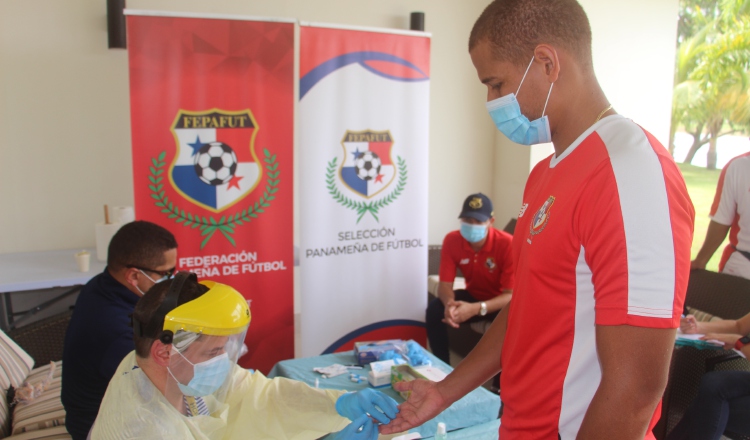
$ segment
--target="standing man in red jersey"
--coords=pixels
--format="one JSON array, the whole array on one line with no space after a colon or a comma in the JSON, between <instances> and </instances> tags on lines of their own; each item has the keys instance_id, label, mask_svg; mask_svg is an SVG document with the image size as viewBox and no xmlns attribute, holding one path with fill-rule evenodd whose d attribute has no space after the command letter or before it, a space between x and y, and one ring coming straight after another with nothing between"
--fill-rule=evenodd
<instances>
[{"instance_id":1,"label":"standing man in red jersey","mask_svg":"<svg viewBox=\"0 0 750 440\"><path fill-rule=\"evenodd\" d=\"M585 12L576 0L495 0L484 10L472 29L468 48L480 81L488 87L487 108L498 129L512 141L524 145L553 142L555 153L535 166L527 181L513 243L515 274L513 297L475 348L447 378L438 383L421 380L395 385L399 391L413 391L394 421L380 429L382 433L397 432L430 419L501 370L501 398L503 405L499 439L581 439L634 440L653 439L652 429L660 415L659 403L667 381L669 364L689 276L694 213L682 176L670 155L649 132L616 113L596 80L591 53L591 29Z\"/></svg>"}]
</instances>

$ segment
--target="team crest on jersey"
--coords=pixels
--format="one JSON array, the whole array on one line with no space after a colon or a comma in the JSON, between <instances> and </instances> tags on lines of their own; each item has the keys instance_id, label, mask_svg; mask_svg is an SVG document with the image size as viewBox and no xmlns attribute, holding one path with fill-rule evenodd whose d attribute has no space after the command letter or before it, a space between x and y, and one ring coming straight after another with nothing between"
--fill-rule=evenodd
<instances>
[{"instance_id":1,"label":"team crest on jersey","mask_svg":"<svg viewBox=\"0 0 750 440\"><path fill-rule=\"evenodd\" d=\"M488 257L486 260L485 264L489 271L492 272L496 267L496 263L494 258L492 257Z\"/></svg>"},{"instance_id":2,"label":"team crest on jersey","mask_svg":"<svg viewBox=\"0 0 750 440\"><path fill-rule=\"evenodd\" d=\"M550 216L550 210L555 200L555 196L550 196L544 203L536 213L532 219L530 226L530 234L533 236L538 234L542 232L546 226L549 220Z\"/></svg>"},{"instance_id":3,"label":"team crest on jersey","mask_svg":"<svg viewBox=\"0 0 750 440\"><path fill-rule=\"evenodd\" d=\"M170 181L179 194L194 204L215 213L221 212L243 199L258 185L263 172L254 150L254 141L257 130L257 125L250 110L236 111L224 111L217 108L201 112L179 110L171 129L176 142L176 151L169 173Z\"/></svg>"},{"instance_id":4,"label":"team crest on jersey","mask_svg":"<svg viewBox=\"0 0 750 440\"><path fill-rule=\"evenodd\" d=\"M334 199L342 205L358 212L358 223L368 211L378 222L378 213L380 209L395 201L406 185L407 176L405 160L398 156L393 161L392 152L395 142L389 130L375 131L371 130L357 131L347 130L341 141L344 155L339 165L337 175L338 179L333 178L338 158L334 158L328 165L326 181L329 192ZM339 184L344 191L339 190Z\"/></svg>"}]
</instances>

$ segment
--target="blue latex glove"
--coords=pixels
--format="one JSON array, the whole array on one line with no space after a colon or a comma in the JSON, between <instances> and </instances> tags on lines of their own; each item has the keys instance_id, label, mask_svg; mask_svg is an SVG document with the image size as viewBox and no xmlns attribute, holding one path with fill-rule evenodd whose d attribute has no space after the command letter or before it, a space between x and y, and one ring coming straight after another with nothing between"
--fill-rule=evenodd
<instances>
[{"instance_id":1,"label":"blue latex glove","mask_svg":"<svg viewBox=\"0 0 750 440\"><path fill-rule=\"evenodd\" d=\"M376 440L378 437L378 430L375 424L370 417L365 414L363 414L348 425L343 430L331 434L326 437L327 440Z\"/></svg>"},{"instance_id":2,"label":"blue latex glove","mask_svg":"<svg viewBox=\"0 0 750 440\"><path fill-rule=\"evenodd\" d=\"M379 361L389 360L393 360L396 365L402 364L406 363L402 355L393 350L389 350L382 353L378 358Z\"/></svg>"},{"instance_id":3,"label":"blue latex glove","mask_svg":"<svg viewBox=\"0 0 750 440\"><path fill-rule=\"evenodd\" d=\"M339 414L351 420L356 420L364 414L368 414L382 424L387 424L397 416L395 415L399 412L396 401L390 397L378 391L368 388L359 391L347 393L339 397L336 402L335 407Z\"/></svg>"},{"instance_id":4,"label":"blue latex glove","mask_svg":"<svg viewBox=\"0 0 750 440\"><path fill-rule=\"evenodd\" d=\"M418 366L431 365L431 361L422 347L410 340L407 344L409 363L414 366Z\"/></svg>"}]
</instances>

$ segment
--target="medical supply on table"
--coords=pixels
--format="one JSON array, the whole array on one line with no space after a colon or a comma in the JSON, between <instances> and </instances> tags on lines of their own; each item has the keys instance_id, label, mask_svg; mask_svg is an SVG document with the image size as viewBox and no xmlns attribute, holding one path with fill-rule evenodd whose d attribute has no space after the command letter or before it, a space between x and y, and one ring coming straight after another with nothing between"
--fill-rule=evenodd
<instances>
[{"instance_id":1,"label":"medical supply on table","mask_svg":"<svg viewBox=\"0 0 750 440\"><path fill-rule=\"evenodd\" d=\"M366 380L365 377L362 376L354 373L350 373L350 380L353 382L358 383L363 382Z\"/></svg>"},{"instance_id":2,"label":"medical supply on table","mask_svg":"<svg viewBox=\"0 0 750 440\"><path fill-rule=\"evenodd\" d=\"M313 372L314 371L321 374L325 378L329 378L345 374L349 372L346 366L339 364L333 364L326 367L317 367L313 368Z\"/></svg>"},{"instance_id":3,"label":"medical supply on table","mask_svg":"<svg viewBox=\"0 0 750 440\"><path fill-rule=\"evenodd\" d=\"M447 373L435 367L431 366L423 366L419 367L415 367L414 369L421 374L426 378L434 382L438 382L443 380L447 375Z\"/></svg>"},{"instance_id":4,"label":"medical supply on table","mask_svg":"<svg viewBox=\"0 0 750 440\"><path fill-rule=\"evenodd\" d=\"M395 365L394 360L387 360L383 361L379 361L370 363L371 370L368 374L368 381L371 386L376 388L390 385L391 378L391 368Z\"/></svg>"},{"instance_id":5,"label":"medical supply on table","mask_svg":"<svg viewBox=\"0 0 750 440\"><path fill-rule=\"evenodd\" d=\"M362 414L366 413L382 424L386 424L395 418L399 411L396 401L392 398L378 391L367 388L356 392L351 392L341 395L336 401L335 408L340 415L349 419L354 420Z\"/></svg>"},{"instance_id":6,"label":"medical supply on table","mask_svg":"<svg viewBox=\"0 0 750 440\"><path fill-rule=\"evenodd\" d=\"M362 342L356 342L354 345L354 350L355 356L359 365L366 365L372 362L383 360L379 357L385 352L392 351L396 354L405 355L408 351L406 342L399 339L394 339L392 340Z\"/></svg>"},{"instance_id":7,"label":"medical supply on table","mask_svg":"<svg viewBox=\"0 0 750 440\"><path fill-rule=\"evenodd\" d=\"M392 440L413 440L420 439L423 437L418 433L409 433L395 437L392 438Z\"/></svg>"},{"instance_id":8,"label":"medical supply on table","mask_svg":"<svg viewBox=\"0 0 750 440\"><path fill-rule=\"evenodd\" d=\"M436 440L447 440L448 438L446 427L445 423L441 422L440 421L437 425L437 427L436 434L434 438Z\"/></svg>"},{"instance_id":9,"label":"medical supply on table","mask_svg":"<svg viewBox=\"0 0 750 440\"><path fill-rule=\"evenodd\" d=\"M407 352L406 356L409 364L413 366L428 366L433 365L426 351L420 345L413 341L407 341Z\"/></svg>"},{"instance_id":10,"label":"medical supply on table","mask_svg":"<svg viewBox=\"0 0 750 440\"><path fill-rule=\"evenodd\" d=\"M376 424L365 414L354 420L341 431L332 433L324 438L334 440L366 440L378 438L378 429Z\"/></svg>"},{"instance_id":11,"label":"medical supply on table","mask_svg":"<svg viewBox=\"0 0 750 440\"><path fill-rule=\"evenodd\" d=\"M315 378L314 388L315 386L315 388L319 388L319 379L317 378Z\"/></svg>"},{"instance_id":12,"label":"medical supply on table","mask_svg":"<svg viewBox=\"0 0 750 440\"><path fill-rule=\"evenodd\" d=\"M403 382L412 381L418 379L423 379L427 380L427 378L412 367L407 364L405 365L396 365L391 368L391 386L395 385L395 383L399 382ZM399 392L403 399L407 400L411 393L409 390L405 392Z\"/></svg>"}]
</instances>

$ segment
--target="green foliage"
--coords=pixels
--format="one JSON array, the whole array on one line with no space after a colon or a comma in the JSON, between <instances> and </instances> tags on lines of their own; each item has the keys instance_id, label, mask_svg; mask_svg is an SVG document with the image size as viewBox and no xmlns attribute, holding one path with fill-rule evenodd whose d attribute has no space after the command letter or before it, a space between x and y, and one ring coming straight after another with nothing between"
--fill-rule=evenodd
<instances>
[{"instance_id":1,"label":"green foliage","mask_svg":"<svg viewBox=\"0 0 750 440\"><path fill-rule=\"evenodd\" d=\"M709 168L715 155L716 138L737 131L750 131L750 80L747 71L750 66L750 0L681 0L673 102L671 147L676 129L681 126L694 136L694 142L686 161L690 161L698 148L708 143L711 147L709 151Z\"/></svg>"},{"instance_id":2,"label":"green foliage","mask_svg":"<svg viewBox=\"0 0 750 440\"><path fill-rule=\"evenodd\" d=\"M679 164L679 167L682 172L692 202L695 210L695 222L694 233L691 250L691 259L695 258L704 241L710 220L709 213L714 197L720 174L720 170L709 170L705 168L684 164ZM728 238L714 254L708 263L706 269L714 271L718 271L718 265L722 251L728 242Z\"/></svg>"},{"instance_id":3,"label":"green foliage","mask_svg":"<svg viewBox=\"0 0 750 440\"><path fill-rule=\"evenodd\" d=\"M335 182L335 176L337 164L337 158L333 158L328 164L326 176L326 181L329 192L335 201L346 207L357 211L358 215L357 224L364 216L368 211L379 223L378 210L394 202L405 188L408 175L405 161L399 155L397 158L399 172L397 185L393 191L388 195L376 201L370 202L357 202L350 199L343 195L338 189Z\"/></svg>"},{"instance_id":4,"label":"green foliage","mask_svg":"<svg viewBox=\"0 0 750 440\"><path fill-rule=\"evenodd\" d=\"M279 177L280 172L275 154L271 155L268 150L264 148L264 159L267 176L265 189L262 196L253 204L246 209L229 216L222 216L218 221L214 216L204 217L188 212L172 202L163 190L163 167L167 164L164 160L166 152L162 151L157 158L153 158L149 176L151 196L155 201L156 206L162 208L161 212L176 223L192 229L198 228L204 238L199 248L203 249L217 231L226 238L232 246L236 247L236 242L233 237L234 232L237 227L250 222L270 206L270 201L274 200L278 191Z\"/></svg>"}]
</instances>

